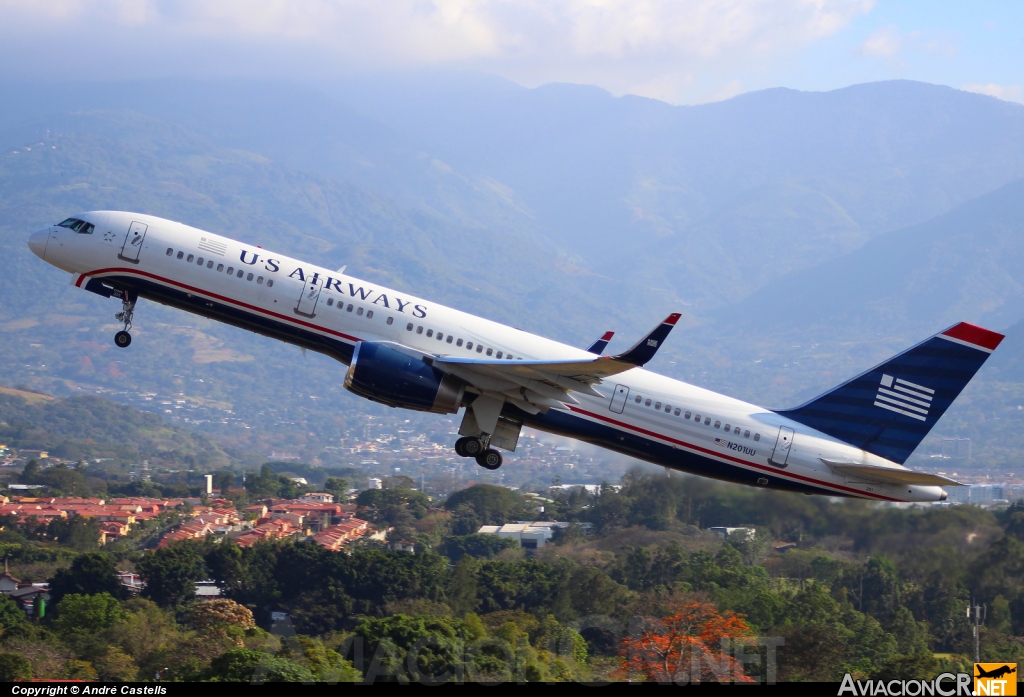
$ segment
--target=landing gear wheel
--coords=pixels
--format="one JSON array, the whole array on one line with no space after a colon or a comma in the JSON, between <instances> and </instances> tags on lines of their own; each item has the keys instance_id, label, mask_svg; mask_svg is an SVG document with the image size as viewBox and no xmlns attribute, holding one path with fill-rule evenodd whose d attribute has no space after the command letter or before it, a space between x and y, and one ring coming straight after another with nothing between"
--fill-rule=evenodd
<instances>
[{"instance_id":1,"label":"landing gear wheel","mask_svg":"<svg viewBox=\"0 0 1024 697\"><path fill-rule=\"evenodd\" d=\"M492 449L488 449L475 457L477 464L489 470L496 470L501 467L503 460L502 455L496 450Z\"/></svg>"},{"instance_id":2,"label":"landing gear wheel","mask_svg":"<svg viewBox=\"0 0 1024 697\"><path fill-rule=\"evenodd\" d=\"M117 346L120 348L127 348L131 344L132 338L129 332L123 330L116 333L114 339L116 347Z\"/></svg>"},{"instance_id":3,"label":"landing gear wheel","mask_svg":"<svg viewBox=\"0 0 1024 697\"><path fill-rule=\"evenodd\" d=\"M470 437L462 437L455 442L454 447L456 454L462 457L471 457L470 453L467 452L466 445L469 441L473 441L477 439Z\"/></svg>"},{"instance_id":4,"label":"landing gear wheel","mask_svg":"<svg viewBox=\"0 0 1024 697\"><path fill-rule=\"evenodd\" d=\"M485 450L483 443L478 438L468 437L463 439L462 448L465 457L479 457Z\"/></svg>"}]
</instances>

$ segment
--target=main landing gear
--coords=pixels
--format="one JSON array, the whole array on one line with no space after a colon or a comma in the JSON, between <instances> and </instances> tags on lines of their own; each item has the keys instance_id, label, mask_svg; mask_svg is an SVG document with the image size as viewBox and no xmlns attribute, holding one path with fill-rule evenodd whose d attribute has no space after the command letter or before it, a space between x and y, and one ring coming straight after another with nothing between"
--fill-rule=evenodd
<instances>
[{"instance_id":1,"label":"main landing gear","mask_svg":"<svg viewBox=\"0 0 1024 697\"><path fill-rule=\"evenodd\" d=\"M137 295L125 293L122 297L122 311L116 314L115 319L124 323L124 329L116 333L114 339L115 345L120 348L126 348L131 344L132 338L128 330L132 327L132 322Z\"/></svg>"},{"instance_id":2,"label":"main landing gear","mask_svg":"<svg viewBox=\"0 0 1024 697\"><path fill-rule=\"evenodd\" d=\"M457 454L463 457L473 457L480 466L490 470L495 470L501 467L503 460L502 455L495 449L488 447L489 444L476 437L464 437L457 440L454 447Z\"/></svg>"}]
</instances>

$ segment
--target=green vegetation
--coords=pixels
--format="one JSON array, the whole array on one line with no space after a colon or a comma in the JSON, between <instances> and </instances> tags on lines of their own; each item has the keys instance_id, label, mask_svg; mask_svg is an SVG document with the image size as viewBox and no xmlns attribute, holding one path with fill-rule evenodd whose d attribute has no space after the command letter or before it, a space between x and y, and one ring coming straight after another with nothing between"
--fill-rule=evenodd
<instances>
[{"instance_id":1,"label":"green vegetation","mask_svg":"<svg viewBox=\"0 0 1024 697\"><path fill-rule=\"evenodd\" d=\"M415 543L416 554L356 545L339 554L298 539L261 542L245 548L207 537L148 552L126 549L58 556L32 542L8 548L22 550L15 566L32 564L31 548L60 566L51 578L54 600L44 621L30 623L10 601L0 608L0 652L24 655L34 676L148 677L162 670L162 679L297 681L387 681L623 679L627 674L661 680L645 656L666 654L684 662L694 650L714 665L731 665L736 680L767 678L766 649L757 637L778 637L776 673L780 680L838 680L846 671L861 677L925 677L966 666L973 642L964 609L972 597L990 607L981 642L985 659L1013 661L1024 657L1024 502L997 513L966 506L904 509L770 492L632 471L618 488L605 486L594 496L580 489L554 494L548 509L574 525L531 555L509 539L456 531L470 516L496 524L519 519L533 503L514 492L480 484L457 493L437 508L406 487L367 491L361 497L366 512L384 523L406 520L402 539ZM141 598L125 598L114 571L130 565L148 580ZM759 658L742 668L709 637L723 636ZM225 596L213 602L195 600L194 583L207 577L216 581ZM704 529L716 525L747 528L724 539ZM0 663L0 669L25 674L25 665ZM717 679L714 671L702 669L702 680Z\"/></svg>"}]
</instances>

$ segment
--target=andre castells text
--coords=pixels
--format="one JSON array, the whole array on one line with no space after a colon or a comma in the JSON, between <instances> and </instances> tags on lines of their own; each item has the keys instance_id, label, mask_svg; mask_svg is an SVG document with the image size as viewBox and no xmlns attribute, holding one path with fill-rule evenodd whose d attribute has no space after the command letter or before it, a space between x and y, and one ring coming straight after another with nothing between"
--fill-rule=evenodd
<instances>
[{"instance_id":1,"label":"andre castells text","mask_svg":"<svg viewBox=\"0 0 1024 697\"><path fill-rule=\"evenodd\" d=\"M32 697L55 697L69 695L167 695L167 690L166 686L157 685L147 686L122 685L118 686L92 686L88 685L80 686L57 685L53 686L29 686L13 685L11 694Z\"/></svg>"}]
</instances>

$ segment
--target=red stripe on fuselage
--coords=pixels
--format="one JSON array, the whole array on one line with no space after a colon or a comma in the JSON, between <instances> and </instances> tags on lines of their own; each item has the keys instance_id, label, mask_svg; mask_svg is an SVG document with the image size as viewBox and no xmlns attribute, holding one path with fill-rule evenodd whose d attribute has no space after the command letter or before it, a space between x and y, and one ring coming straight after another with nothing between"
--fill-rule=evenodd
<instances>
[{"instance_id":1,"label":"red stripe on fuselage","mask_svg":"<svg viewBox=\"0 0 1024 697\"><path fill-rule=\"evenodd\" d=\"M75 285L80 288L84 278L101 274L123 273L139 275L201 295L232 304L251 311L260 313L322 332L330 334L351 342L359 342L361 339L330 329L284 315L223 296L145 271L121 267L96 270L80 276Z\"/></svg>"},{"instance_id":2,"label":"red stripe on fuselage","mask_svg":"<svg viewBox=\"0 0 1024 697\"><path fill-rule=\"evenodd\" d=\"M821 486L848 492L861 496L870 497L888 501L900 501L900 500L843 486L780 470L756 463L740 459L727 454L717 452L668 436L636 426L602 415L593 413L572 405L568 405L570 410L595 419L651 437L666 441L718 458L730 461L744 466L751 467L786 478L799 480Z\"/></svg>"}]
</instances>

